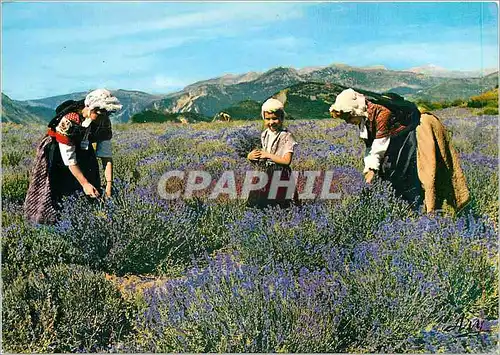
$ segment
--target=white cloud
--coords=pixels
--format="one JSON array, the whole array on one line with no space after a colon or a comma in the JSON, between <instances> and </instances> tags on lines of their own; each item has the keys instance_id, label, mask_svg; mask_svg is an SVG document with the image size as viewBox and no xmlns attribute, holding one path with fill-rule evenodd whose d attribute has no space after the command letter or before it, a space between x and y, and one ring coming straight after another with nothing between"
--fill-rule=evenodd
<instances>
[{"instance_id":1,"label":"white cloud","mask_svg":"<svg viewBox=\"0 0 500 355\"><path fill-rule=\"evenodd\" d=\"M272 4L258 3L227 3L214 9L161 17L103 25L82 26L62 28L55 27L38 29L34 31L30 29L5 31L4 37L19 36L30 42L49 45L60 42L74 42L84 44L88 42L97 43L115 38L126 37L137 35L150 34L167 31L188 29L190 31L201 29L218 31L222 25L229 31L234 28L240 28L244 26L287 20L302 17L302 11L293 3Z\"/></svg>"},{"instance_id":2,"label":"white cloud","mask_svg":"<svg viewBox=\"0 0 500 355\"><path fill-rule=\"evenodd\" d=\"M119 53L125 57L140 57L152 53L168 49L176 48L197 40L201 40L199 36L180 37L170 37L168 36L164 38L142 39L134 39L114 43L98 45L94 47L96 51L103 53Z\"/></svg>"}]
</instances>

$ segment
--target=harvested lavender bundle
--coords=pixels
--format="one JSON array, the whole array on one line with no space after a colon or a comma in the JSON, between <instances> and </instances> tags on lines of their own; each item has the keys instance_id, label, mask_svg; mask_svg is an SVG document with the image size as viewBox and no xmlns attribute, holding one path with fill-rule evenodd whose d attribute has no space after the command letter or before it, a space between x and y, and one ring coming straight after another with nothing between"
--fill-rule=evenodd
<instances>
[{"instance_id":1,"label":"harvested lavender bundle","mask_svg":"<svg viewBox=\"0 0 500 355\"><path fill-rule=\"evenodd\" d=\"M246 159L248 155L252 150L257 149L261 149L261 143L260 132L253 127L244 127L232 132L227 135L227 141L228 145L232 147L235 151L238 156ZM255 161L251 161L252 165L259 170L266 170L266 159L262 159Z\"/></svg>"},{"instance_id":2,"label":"harvested lavender bundle","mask_svg":"<svg viewBox=\"0 0 500 355\"><path fill-rule=\"evenodd\" d=\"M228 135L227 140L228 144L233 148L239 157L246 158L249 152L255 149L261 149L261 144L260 133L256 130L246 128L235 131Z\"/></svg>"}]
</instances>

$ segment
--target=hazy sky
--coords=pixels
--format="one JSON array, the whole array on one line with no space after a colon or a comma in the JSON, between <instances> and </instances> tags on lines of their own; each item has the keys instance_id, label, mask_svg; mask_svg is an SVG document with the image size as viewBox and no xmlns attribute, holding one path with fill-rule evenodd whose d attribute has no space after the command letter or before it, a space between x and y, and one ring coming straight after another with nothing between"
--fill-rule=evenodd
<instances>
[{"instance_id":1,"label":"hazy sky","mask_svg":"<svg viewBox=\"0 0 500 355\"><path fill-rule=\"evenodd\" d=\"M389 69L402 69L431 64L454 70L473 70L498 67L498 10L495 2L392 2L348 2L150 2L2 2L2 91L14 99L22 100L51 96L101 87L139 90L151 93L165 93L177 90L193 82L229 73L262 72L277 66L303 67L343 63L355 66L383 65Z\"/></svg>"}]
</instances>

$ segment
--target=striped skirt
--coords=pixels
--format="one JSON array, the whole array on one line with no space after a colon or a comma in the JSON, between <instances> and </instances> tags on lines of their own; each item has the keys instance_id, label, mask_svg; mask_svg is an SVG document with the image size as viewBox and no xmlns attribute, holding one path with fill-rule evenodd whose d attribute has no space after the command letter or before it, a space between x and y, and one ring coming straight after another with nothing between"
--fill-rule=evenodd
<instances>
[{"instance_id":1,"label":"striped skirt","mask_svg":"<svg viewBox=\"0 0 500 355\"><path fill-rule=\"evenodd\" d=\"M30 182L24 205L24 211L26 219L32 223L53 224L57 219L60 204L64 196L68 196L78 191L82 191L82 188L67 166L63 163L58 144L56 140L52 137L47 135L43 138L38 147L34 164L31 174ZM99 168L93 147L90 145L88 151L84 151L77 149L76 153L78 165L86 178L93 186L100 190L100 185Z\"/></svg>"}]
</instances>

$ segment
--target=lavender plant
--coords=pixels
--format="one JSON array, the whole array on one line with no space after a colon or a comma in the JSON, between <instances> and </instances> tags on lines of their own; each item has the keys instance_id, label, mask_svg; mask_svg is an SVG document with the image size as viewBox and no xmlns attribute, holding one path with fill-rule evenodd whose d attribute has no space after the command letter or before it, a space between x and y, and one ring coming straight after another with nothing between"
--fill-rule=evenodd
<instances>
[{"instance_id":1,"label":"lavender plant","mask_svg":"<svg viewBox=\"0 0 500 355\"><path fill-rule=\"evenodd\" d=\"M395 196L391 186L384 182L379 182L370 187L365 186L358 195L350 197L342 201L308 204L283 210L277 207L261 211L257 210L247 211L244 216L230 227L232 244L240 253L243 260L255 265L265 265L277 263L282 263L297 271L303 267L315 269L324 267L323 254L333 246L352 247L361 242L372 239L375 232L380 228L382 223L409 217L415 215L410 206Z\"/></svg>"},{"instance_id":2,"label":"lavender plant","mask_svg":"<svg viewBox=\"0 0 500 355\"><path fill-rule=\"evenodd\" d=\"M91 272L81 266L57 265L49 268L42 274L33 270L29 275L18 278L4 290L2 313L2 335L4 349L10 352L48 353L75 352L99 352L110 344L118 341L132 329L126 316L127 306L115 286L105 279L103 275Z\"/></svg>"},{"instance_id":3,"label":"lavender plant","mask_svg":"<svg viewBox=\"0 0 500 355\"><path fill-rule=\"evenodd\" d=\"M423 218L402 220L379 230L373 238L349 247L333 246L323 254L326 267L312 271L304 267L297 271L279 262L264 265L242 262L238 254L218 256L209 260L205 268L196 267L186 272L182 278L168 281L145 292L148 310L138 318L138 334L129 344L129 350L155 352L399 352L430 350L428 342L421 340L425 329L436 327L445 332L459 334L468 349L491 350L495 344L492 337L478 343L478 333L473 333L465 320L475 312L478 300L485 294L492 294L498 275L493 260L496 243L492 226L485 220L476 220L472 216L455 221L450 218ZM495 317L499 308L488 310L488 317ZM452 346L443 341L441 347Z\"/></svg>"},{"instance_id":4,"label":"lavender plant","mask_svg":"<svg viewBox=\"0 0 500 355\"><path fill-rule=\"evenodd\" d=\"M188 272L186 278L168 281L164 285L148 290L145 296L149 305L149 310L139 317L138 322L139 335L128 344L129 350L151 352L268 352L283 351L287 352L312 350L311 344L317 344L322 349L328 349L322 343L321 337L326 333L334 332L336 323L335 312L328 314L322 312L328 308L332 310L342 301L342 286L324 273L303 271L297 279L288 269L279 267L263 269L239 263L235 255L220 255L208 261L208 265L205 269L193 268Z\"/></svg>"}]
</instances>

